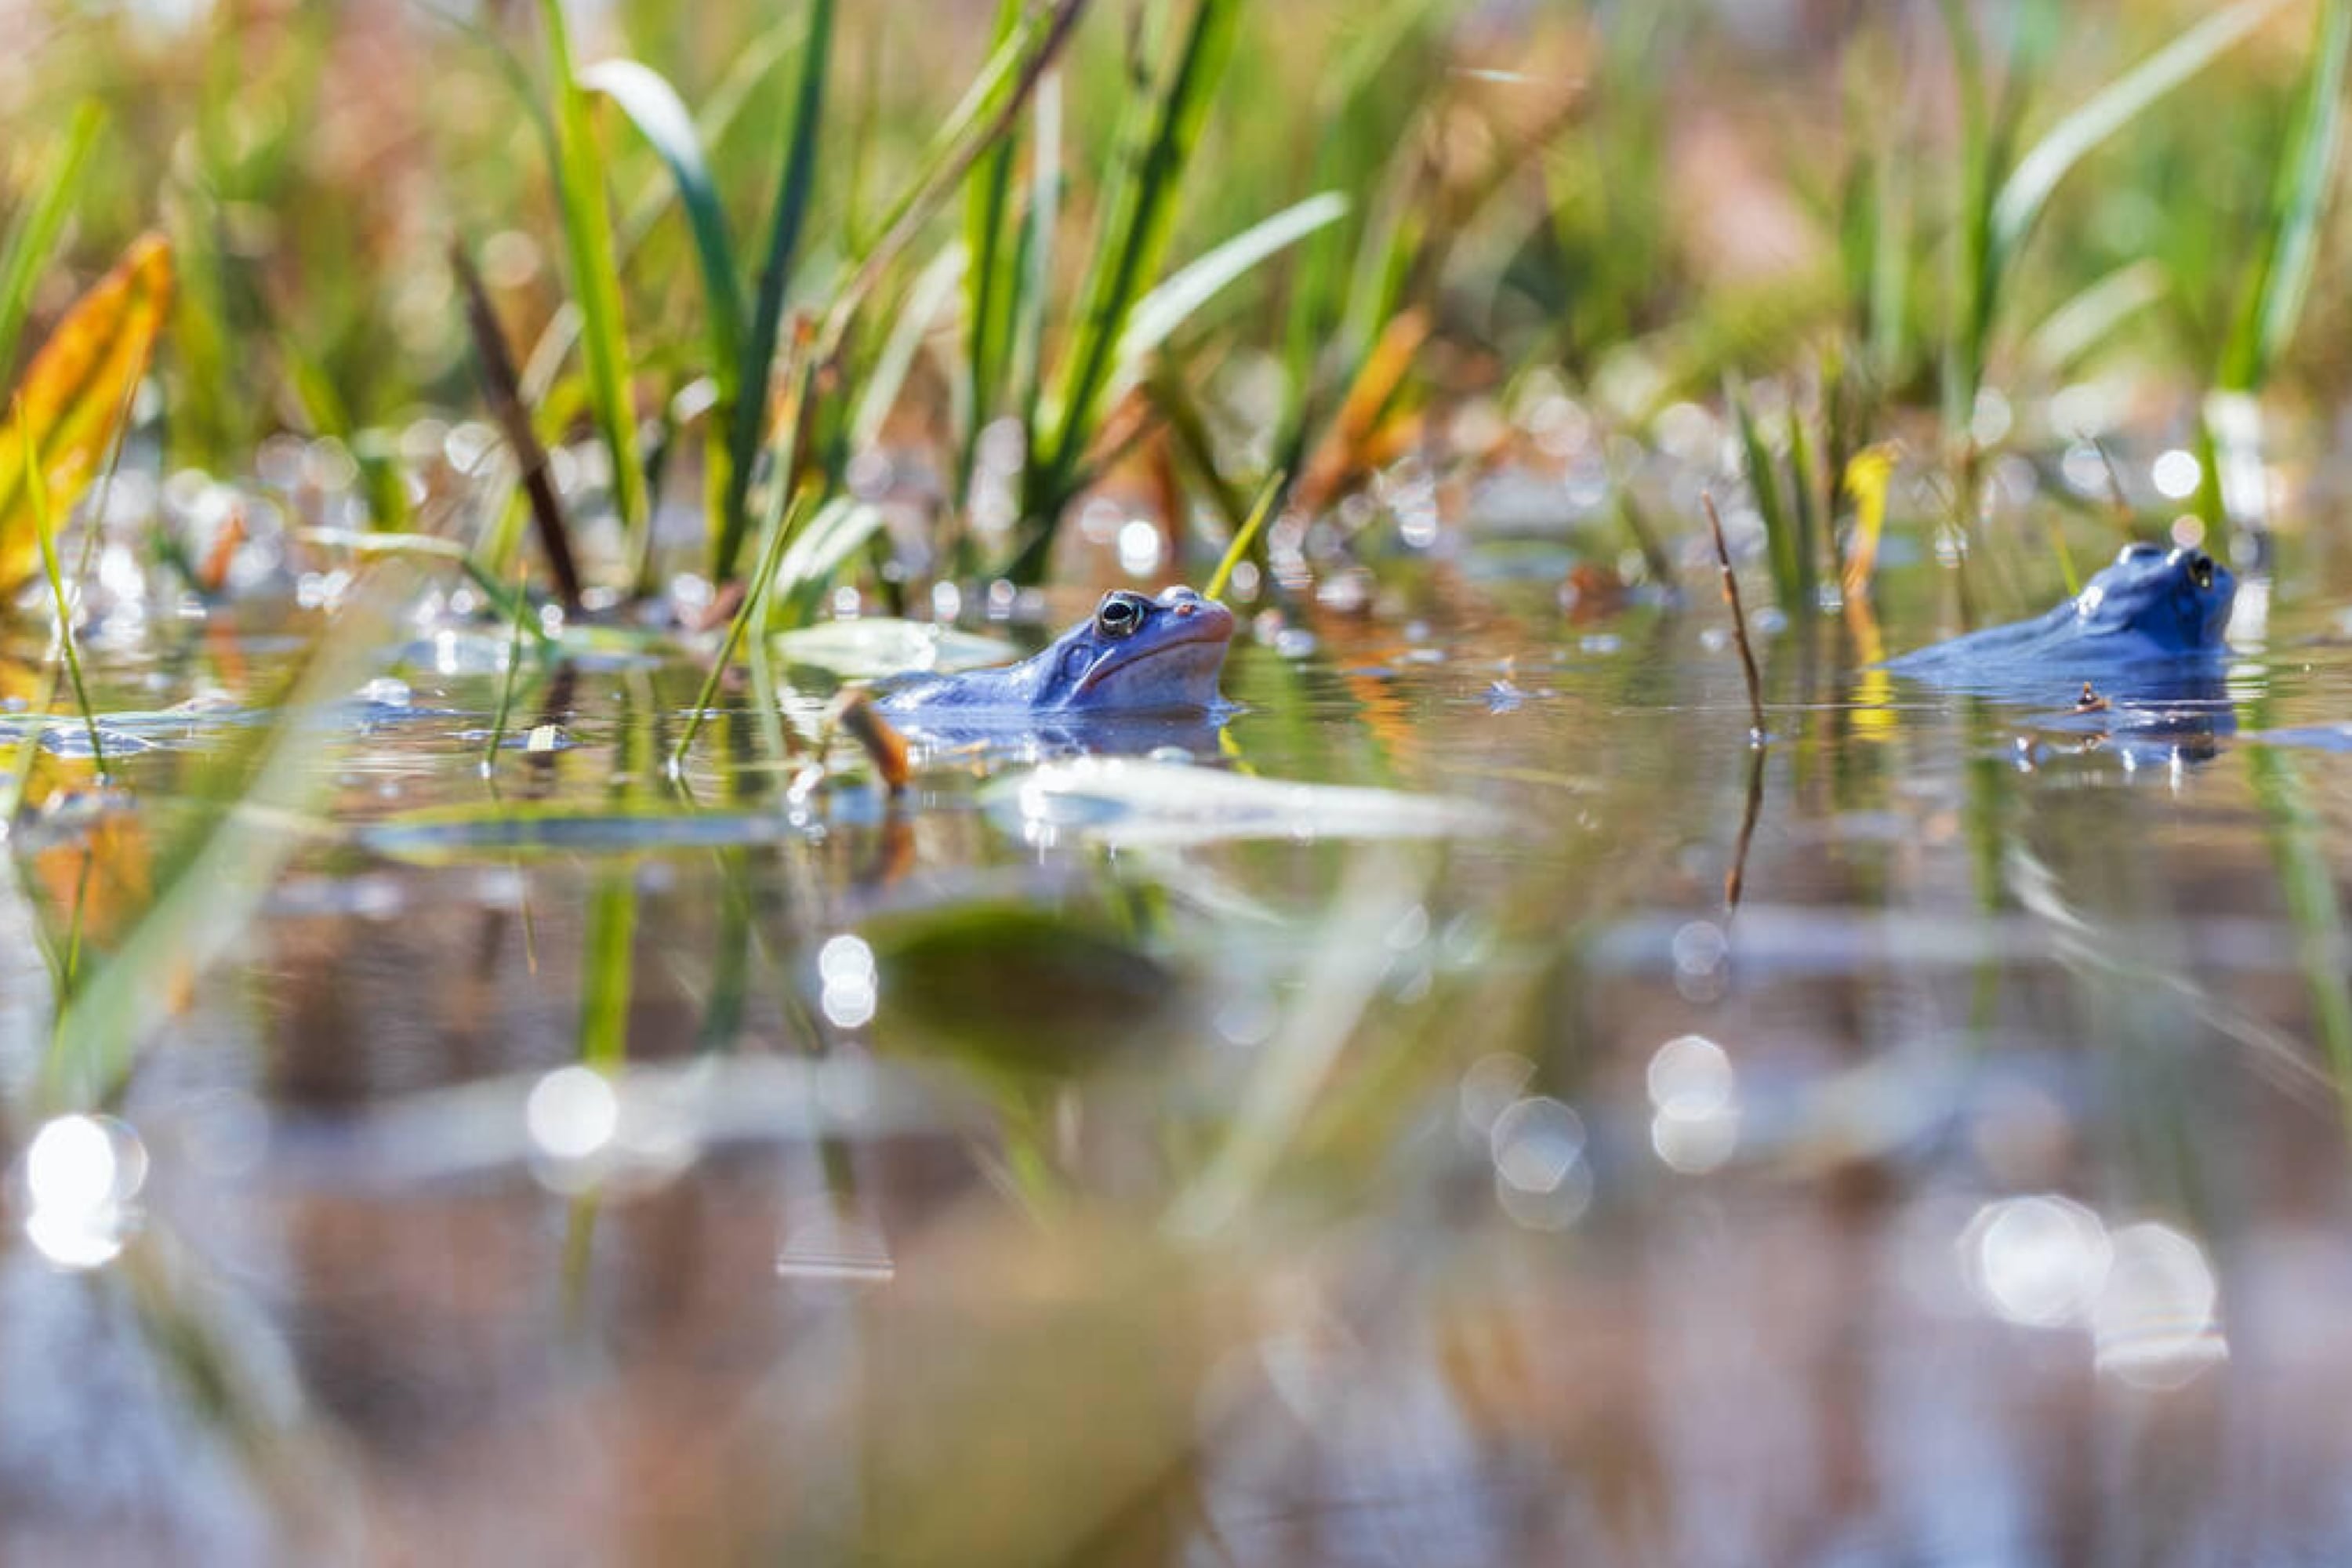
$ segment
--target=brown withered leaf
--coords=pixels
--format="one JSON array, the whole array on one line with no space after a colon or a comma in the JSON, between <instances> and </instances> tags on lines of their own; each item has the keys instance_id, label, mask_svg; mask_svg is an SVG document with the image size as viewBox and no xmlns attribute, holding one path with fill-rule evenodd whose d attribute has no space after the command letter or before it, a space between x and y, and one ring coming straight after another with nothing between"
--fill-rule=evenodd
<instances>
[{"instance_id":1,"label":"brown withered leaf","mask_svg":"<svg viewBox=\"0 0 2352 1568\"><path fill-rule=\"evenodd\" d=\"M14 398L40 456L52 517L67 517L103 463L136 382L143 374L167 313L173 275L169 243L152 233L134 242L115 267L71 306L31 363ZM39 569L38 540L21 447L0 441L0 593L21 585Z\"/></svg>"}]
</instances>

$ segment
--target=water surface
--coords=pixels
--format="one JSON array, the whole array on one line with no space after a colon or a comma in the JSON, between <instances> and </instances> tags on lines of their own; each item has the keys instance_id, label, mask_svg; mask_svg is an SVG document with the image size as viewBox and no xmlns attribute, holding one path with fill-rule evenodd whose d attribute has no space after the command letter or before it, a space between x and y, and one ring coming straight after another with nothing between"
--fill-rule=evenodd
<instances>
[{"instance_id":1,"label":"water surface","mask_svg":"<svg viewBox=\"0 0 2352 1568\"><path fill-rule=\"evenodd\" d=\"M983 805L1019 752L936 757L902 799L785 761L752 686L730 687L678 787L664 768L701 679L689 661L602 657L530 675L496 773L478 768L502 684L496 632L432 634L325 723L262 831L285 862L223 963L186 976L102 1103L56 1098L52 965L99 965L130 930L164 853L310 626L175 626L91 654L103 710L148 713L216 689L211 713L119 724L131 800L28 828L0 904L0 1070L16 1162L0 1242L0 1557L41 1561L72 1548L205 1560L1752 1563L2316 1562L2352 1557L2352 1352L2332 1320L2352 1280L2344 1135L2352 1027L2338 902L2352 813L2352 661L2318 584L2265 600L2222 700L2183 717L2032 712L1885 681L1829 617L1766 638L1770 744L1752 749L1738 669L1711 596L1571 620L1543 580L1402 574L1368 615L1325 614L1236 646L1224 732L1160 738L1207 768L1483 803L1498 829L1428 840L1286 838L1117 849ZM1935 572L1910 568L1886 645L1932 635Z\"/></svg>"}]
</instances>

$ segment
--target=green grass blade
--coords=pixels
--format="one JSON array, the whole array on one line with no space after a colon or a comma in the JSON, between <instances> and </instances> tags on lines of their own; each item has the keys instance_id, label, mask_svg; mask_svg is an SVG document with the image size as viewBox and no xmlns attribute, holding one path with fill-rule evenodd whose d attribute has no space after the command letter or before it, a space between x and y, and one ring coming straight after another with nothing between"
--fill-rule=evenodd
<instances>
[{"instance_id":1,"label":"green grass blade","mask_svg":"<svg viewBox=\"0 0 2352 1568\"><path fill-rule=\"evenodd\" d=\"M802 43L805 31L805 19L795 17L765 31L742 48L719 83L709 91L693 121L696 136L707 157L718 156L747 109L764 90L768 75ZM676 180L658 176L649 179L626 205L620 224L620 253L624 265L678 193ZM736 276L739 308L741 300L741 279Z\"/></svg>"},{"instance_id":2,"label":"green grass blade","mask_svg":"<svg viewBox=\"0 0 2352 1568\"><path fill-rule=\"evenodd\" d=\"M1998 174L1993 133L1985 98L1984 67L1971 14L1962 0L1942 0L1939 9L1951 51L1961 109L1960 184L1954 326L1943 368L1945 420L1948 431L1966 430L1972 410L1993 300L1991 216Z\"/></svg>"},{"instance_id":3,"label":"green grass blade","mask_svg":"<svg viewBox=\"0 0 2352 1568\"><path fill-rule=\"evenodd\" d=\"M609 97L625 113L667 167L687 217L704 287L713 374L722 399L731 406L742 364L744 328L740 273L727 230L724 212L696 122L670 83L656 71L633 59L610 59L592 65L579 74L583 88Z\"/></svg>"},{"instance_id":4,"label":"green grass blade","mask_svg":"<svg viewBox=\"0 0 2352 1568\"><path fill-rule=\"evenodd\" d=\"M1024 508L1029 535L1012 568L1016 578L1033 581L1042 574L1063 507L1097 432L1119 350L1138 300L1159 269L1173 232L1179 192L1237 36L1240 0L1199 0L1172 68L1139 121L1142 132L1129 142L1106 193L1083 310L1050 416L1053 430L1024 479Z\"/></svg>"},{"instance_id":5,"label":"green grass blade","mask_svg":"<svg viewBox=\"0 0 2352 1568\"><path fill-rule=\"evenodd\" d=\"M803 48L788 142L738 380L740 390L734 407L728 447L729 475L709 563L714 582L732 578L747 525L751 478L766 426L769 384L782 326L784 294L814 196L819 134L830 59L835 0L813 0L807 37ZM779 473L776 483L788 486L789 477Z\"/></svg>"},{"instance_id":6,"label":"green grass blade","mask_svg":"<svg viewBox=\"0 0 2352 1568\"><path fill-rule=\"evenodd\" d=\"M522 661L522 650L529 602L527 575L518 574L507 658L494 724L485 747L480 771L487 779L494 773L498 756L508 732Z\"/></svg>"},{"instance_id":7,"label":"green grass blade","mask_svg":"<svg viewBox=\"0 0 2352 1568\"><path fill-rule=\"evenodd\" d=\"M637 443L611 208L603 176L603 160L593 137L584 91L575 71L561 0L541 0L541 11L554 79L557 165L555 172L573 290L582 313L582 337L594 419L612 456L614 501L625 534L635 538L650 526L649 498Z\"/></svg>"},{"instance_id":8,"label":"green grass blade","mask_svg":"<svg viewBox=\"0 0 2352 1568\"><path fill-rule=\"evenodd\" d=\"M2053 310L2032 332L2024 348L2025 358L2047 375L2063 375L2111 337L2129 319L2165 299L2172 284L2161 262L2143 256L2103 276Z\"/></svg>"},{"instance_id":9,"label":"green grass blade","mask_svg":"<svg viewBox=\"0 0 2352 1568\"><path fill-rule=\"evenodd\" d=\"M817 338L818 358L828 358L843 341L849 322L887 269L921 230L937 205L955 189L984 153L1011 133L1020 111L1066 44L1089 0L1059 0L1052 10L1035 17L1022 33L1000 47L929 143L914 176L834 298Z\"/></svg>"},{"instance_id":10,"label":"green grass blade","mask_svg":"<svg viewBox=\"0 0 2352 1568\"><path fill-rule=\"evenodd\" d=\"M315 435L331 437L344 447L357 468L372 528L402 532L413 525L403 477L395 461L380 450L372 452L325 367L289 332L279 332L276 344L290 391Z\"/></svg>"},{"instance_id":11,"label":"green grass blade","mask_svg":"<svg viewBox=\"0 0 2352 1568\"><path fill-rule=\"evenodd\" d=\"M2241 0L2204 19L2093 96L2050 130L2024 155L2002 183L1991 207L1990 237L1992 270L2002 273L2031 231L2057 185L2085 156L2247 37L2287 0Z\"/></svg>"},{"instance_id":12,"label":"green grass blade","mask_svg":"<svg viewBox=\"0 0 2352 1568\"><path fill-rule=\"evenodd\" d=\"M847 497L837 497L824 505L804 526L794 530L778 568L777 580L784 597L779 619L786 631L814 624L824 591L834 575L855 552L882 532L886 521L878 507Z\"/></svg>"},{"instance_id":13,"label":"green grass blade","mask_svg":"<svg viewBox=\"0 0 2352 1568\"><path fill-rule=\"evenodd\" d=\"M1020 236L1013 222L1017 133L1002 135L978 163L965 184L964 242L969 259L964 274L966 299L966 430L959 458L957 496L961 499L969 483L976 437L994 412L993 400L1003 393L1018 280ZM993 43L1000 50L1019 33L1022 0L1002 0Z\"/></svg>"},{"instance_id":14,"label":"green grass blade","mask_svg":"<svg viewBox=\"0 0 2352 1568\"><path fill-rule=\"evenodd\" d=\"M1243 526L1234 533L1223 558L1202 591L1204 598L1221 598L1234 572L1272 515L1287 478L1280 469L1266 478Z\"/></svg>"},{"instance_id":15,"label":"green grass blade","mask_svg":"<svg viewBox=\"0 0 2352 1568\"><path fill-rule=\"evenodd\" d=\"M1059 72L1043 76L1035 87L1030 198L1020 245L1017 299L1013 307L1013 344L1008 377L1022 415L1023 428L1035 437L1043 393L1047 305L1051 291L1062 186L1062 90Z\"/></svg>"},{"instance_id":16,"label":"green grass blade","mask_svg":"<svg viewBox=\"0 0 2352 1568\"><path fill-rule=\"evenodd\" d=\"M85 684L73 630L72 606L56 552L54 521L50 514L47 475L20 402L16 406L16 433L22 447L25 479L43 567L53 597L61 654L91 748L94 769L102 782L108 775L100 729Z\"/></svg>"},{"instance_id":17,"label":"green grass blade","mask_svg":"<svg viewBox=\"0 0 2352 1568\"><path fill-rule=\"evenodd\" d=\"M1140 363L1215 295L1280 251L1341 219L1349 208L1345 195L1327 191L1274 215L1212 249L1142 297L1135 306L1118 345L1119 380L1130 379L1139 372Z\"/></svg>"},{"instance_id":18,"label":"green grass blade","mask_svg":"<svg viewBox=\"0 0 2352 1568\"><path fill-rule=\"evenodd\" d=\"M884 425L896 405L922 343L969 271L967 253L961 247L950 244L916 279L896 313L890 334L866 377L849 428L853 450L869 449L879 441Z\"/></svg>"},{"instance_id":19,"label":"green grass blade","mask_svg":"<svg viewBox=\"0 0 2352 1568\"><path fill-rule=\"evenodd\" d=\"M1787 419L1790 471L1788 494L1796 594L1783 607L1793 613L1816 608L1818 541L1822 534L1814 487L1814 463L1806 424L1799 408L1792 402Z\"/></svg>"},{"instance_id":20,"label":"green grass blade","mask_svg":"<svg viewBox=\"0 0 2352 1568\"><path fill-rule=\"evenodd\" d=\"M2225 391L2252 392L2262 384L2299 321L2315 264L2322 220L2332 186L2341 137L2342 100L2347 55L2352 52L2352 0L2323 0L2305 92L2294 127L2279 161L2272 198L2271 219L2217 380Z\"/></svg>"},{"instance_id":21,"label":"green grass blade","mask_svg":"<svg viewBox=\"0 0 2352 1568\"><path fill-rule=\"evenodd\" d=\"M54 248L82 183L81 175L104 120L103 111L92 101L79 108L63 144L0 251L0 385L5 385L14 371L16 347L29 308L33 286Z\"/></svg>"},{"instance_id":22,"label":"green grass blade","mask_svg":"<svg viewBox=\"0 0 2352 1568\"><path fill-rule=\"evenodd\" d=\"M672 750L667 768L674 778L681 773L687 757L717 694L718 687L751 626L765 624L767 605L788 545L815 502L816 490L810 485L794 491L789 505L772 510L751 586L730 623L722 643L698 693L695 705Z\"/></svg>"},{"instance_id":23,"label":"green grass blade","mask_svg":"<svg viewBox=\"0 0 2352 1568\"><path fill-rule=\"evenodd\" d=\"M1744 389L1735 383L1727 388L1727 400L1734 415L1753 500L1766 531L1768 563L1778 602L1783 609L1793 613L1801 600L1799 557L1795 531L1780 491L1777 465L1750 407Z\"/></svg>"},{"instance_id":24,"label":"green grass blade","mask_svg":"<svg viewBox=\"0 0 2352 1568\"><path fill-rule=\"evenodd\" d=\"M1104 213L1079 328L1060 387L1046 469L1058 479L1075 468L1092 438L1101 400L1134 308L1163 257L1173 228L1179 188L1237 32L1239 0L1200 0L1176 64L1154 101L1144 132L1123 158L1104 197Z\"/></svg>"}]
</instances>

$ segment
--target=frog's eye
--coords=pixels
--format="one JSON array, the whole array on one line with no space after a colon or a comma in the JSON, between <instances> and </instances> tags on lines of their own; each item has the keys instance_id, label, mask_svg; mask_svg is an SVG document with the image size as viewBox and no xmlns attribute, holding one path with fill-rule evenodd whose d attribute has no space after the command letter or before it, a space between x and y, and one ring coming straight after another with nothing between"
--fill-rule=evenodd
<instances>
[{"instance_id":1,"label":"frog's eye","mask_svg":"<svg viewBox=\"0 0 2352 1568\"><path fill-rule=\"evenodd\" d=\"M2193 552L2187 556L2184 564L2190 580L2199 590L2209 590L2214 585L2216 564L2210 556L2201 552Z\"/></svg>"},{"instance_id":2,"label":"frog's eye","mask_svg":"<svg viewBox=\"0 0 2352 1568\"><path fill-rule=\"evenodd\" d=\"M1097 609L1095 621L1097 630L1104 637L1115 639L1123 638L1133 634L1142 624L1145 606L1134 595L1114 593L1105 596Z\"/></svg>"}]
</instances>

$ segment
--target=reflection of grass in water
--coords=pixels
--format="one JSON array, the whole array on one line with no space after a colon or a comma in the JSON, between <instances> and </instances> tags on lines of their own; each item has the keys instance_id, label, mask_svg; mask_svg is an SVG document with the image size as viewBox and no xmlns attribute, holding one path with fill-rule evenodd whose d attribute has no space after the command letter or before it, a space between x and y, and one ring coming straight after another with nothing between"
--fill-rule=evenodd
<instances>
[{"instance_id":1,"label":"reflection of grass in water","mask_svg":"<svg viewBox=\"0 0 2352 1568\"><path fill-rule=\"evenodd\" d=\"M42 1100L49 1111L92 1109L113 1097L153 1034L205 969L232 945L304 837L297 828L326 787L338 742L318 720L371 673L393 626L393 605L415 585L403 568L388 563L363 581L306 660L276 722L244 733L209 756L190 783L187 824L156 853L155 899L63 1008L42 1081Z\"/></svg>"},{"instance_id":2,"label":"reflection of grass in water","mask_svg":"<svg viewBox=\"0 0 2352 1568\"><path fill-rule=\"evenodd\" d=\"M2316 1029L2345 1109L2348 1125L2352 1125L2352 983L2345 972L2345 928L2339 899L2319 819L2310 807L2304 781L2290 757L2278 746L2257 744L2245 748L2250 776L2265 818L2281 893L2296 934L2295 956L2309 990Z\"/></svg>"}]
</instances>

